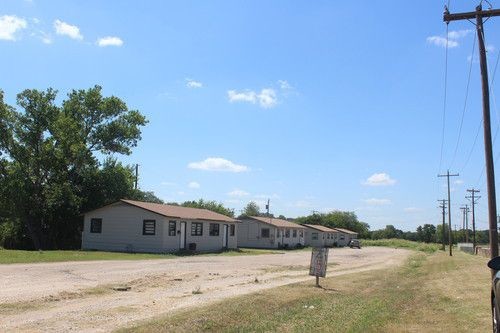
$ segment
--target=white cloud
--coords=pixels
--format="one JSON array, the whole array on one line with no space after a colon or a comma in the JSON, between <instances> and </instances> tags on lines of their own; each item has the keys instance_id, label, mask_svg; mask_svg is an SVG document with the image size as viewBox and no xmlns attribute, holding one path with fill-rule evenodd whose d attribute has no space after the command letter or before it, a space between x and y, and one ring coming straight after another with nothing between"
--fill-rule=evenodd
<instances>
[{"instance_id":1,"label":"white cloud","mask_svg":"<svg viewBox=\"0 0 500 333\"><path fill-rule=\"evenodd\" d=\"M197 162L192 162L188 164L188 168L193 169L212 171L232 172L236 173L249 171L249 167L243 165L239 165L232 162L226 159L218 157L209 157L203 161Z\"/></svg>"},{"instance_id":2,"label":"white cloud","mask_svg":"<svg viewBox=\"0 0 500 333\"><path fill-rule=\"evenodd\" d=\"M433 44L440 47L446 47L447 44L449 48L454 48L459 46L459 40L465 37L470 33L473 31L469 29L465 30L449 31L448 34L448 43L445 35L444 37L441 36L433 36L427 37L427 42L431 44Z\"/></svg>"},{"instance_id":3,"label":"white cloud","mask_svg":"<svg viewBox=\"0 0 500 333\"><path fill-rule=\"evenodd\" d=\"M187 78L186 79L186 86L189 88L202 88L203 86L202 82Z\"/></svg>"},{"instance_id":4,"label":"white cloud","mask_svg":"<svg viewBox=\"0 0 500 333\"><path fill-rule=\"evenodd\" d=\"M496 49L494 45L490 44L486 46L486 51L489 52L493 52L491 53L495 52Z\"/></svg>"},{"instance_id":5,"label":"white cloud","mask_svg":"<svg viewBox=\"0 0 500 333\"><path fill-rule=\"evenodd\" d=\"M15 41L16 39L16 33L21 30L27 28L27 22L25 19L12 15L13 16L8 15L0 16L0 40L4 40Z\"/></svg>"},{"instance_id":6,"label":"white cloud","mask_svg":"<svg viewBox=\"0 0 500 333\"><path fill-rule=\"evenodd\" d=\"M295 207L300 208L311 208L313 204L308 201L304 200L299 200L294 203L294 205Z\"/></svg>"},{"instance_id":7,"label":"white cloud","mask_svg":"<svg viewBox=\"0 0 500 333\"><path fill-rule=\"evenodd\" d=\"M404 211L410 213L415 213L420 211L420 209L415 207L408 207L404 208Z\"/></svg>"},{"instance_id":8,"label":"white cloud","mask_svg":"<svg viewBox=\"0 0 500 333\"><path fill-rule=\"evenodd\" d=\"M250 91L238 92L234 90L230 90L226 93L228 93L228 97L230 102L248 102L255 103L256 101L256 93L252 91Z\"/></svg>"},{"instance_id":9,"label":"white cloud","mask_svg":"<svg viewBox=\"0 0 500 333\"><path fill-rule=\"evenodd\" d=\"M262 199L278 199L281 197L278 194L274 193L270 195L268 194L258 194L254 196L255 198Z\"/></svg>"},{"instance_id":10,"label":"white cloud","mask_svg":"<svg viewBox=\"0 0 500 333\"><path fill-rule=\"evenodd\" d=\"M232 191L226 194L232 197L239 197L248 196L249 194L249 193L243 190L239 189L235 189Z\"/></svg>"},{"instance_id":11,"label":"white cloud","mask_svg":"<svg viewBox=\"0 0 500 333\"><path fill-rule=\"evenodd\" d=\"M254 104L258 102L261 107L266 108L270 108L274 107L277 103L277 97L276 93L274 89L268 88L264 88L258 94L254 91L249 90L238 92L235 90L229 90L227 91L229 102L248 102Z\"/></svg>"},{"instance_id":12,"label":"white cloud","mask_svg":"<svg viewBox=\"0 0 500 333\"><path fill-rule=\"evenodd\" d=\"M364 185L375 186L381 186L394 185L396 182L396 180L392 179L388 174L384 173L375 173L367 179L364 183Z\"/></svg>"},{"instance_id":13,"label":"white cloud","mask_svg":"<svg viewBox=\"0 0 500 333\"><path fill-rule=\"evenodd\" d=\"M465 30L449 31L448 34L449 39L453 39L454 40L462 38L473 32L473 30L467 29Z\"/></svg>"},{"instance_id":14,"label":"white cloud","mask_svg":"<svg viewBox=\"0 0 500 333\"><path fill-rule=\"evenodd\" d=\"M57 34L67 36L73 39L82 40L83 38L78 27L56 19L53 24L56 32Z\"/></svg>"},{"instance_id":15,"label":"white cloud","mask_svg":"<svg viewBox=\"0 0 500 333\"><path fill-rule=\"evenodd\" d=\"M294 88L287 82L289 81L283 80L278 80L278 83L280 87L280 89L285 90L289 90Z\"/></svg>"},{"instance_id":16,"label":"white cloud","mask_svg":"<svg viewBox=\"0 0 500 333\"><path fill-rule=\"evenodd\" d=\"M461 184L463 184L463 180L459 179L457 180L456 181L455 179L454 184L460 185Z\"/></svg>"},{"instance_id":17,"label":"white cloud","mask_svg":"<svg viewBox=\"0 0 500 333\"><path fill-rule=\"evenodd\" d=\"M452 40L448 40L448 43L446 39L446 38L439 36L429 36L431 37L427 37L427 42L434 45L442 47L446 47L447 44L448 46L448 48L454 48L459 46L459 43L456 41Z\"/></svg>"},{"instance_id":18,"label":"white cloud","mask_svg":"<svg viewBox=\"0 0 500 333\"><path fill-rule=\"evenodd\" d=\"M119 47L123 45L123 41L121 38L113 36L106 36L108 37L99 38L96 43L98 46L103 47L111 46L115 46Z\"/></svg>"},{"instance_id":19,"label":"white cloud","mask_svg":"<svg viewBox=\"0 0 500 333\"><path fill-rule=\"evenodd\" d=\"M188 185L189 188L194 189L199 189L201 187L199 183L194 181L191 181Z\"/></svg>"},{"instance_id":20,"label":"white cloud","mask_svg":"<svg viewBox=\"0 0 500 333\"><path fill-rule=\"evenodd\" d=\"M364 200L365 203L369 205L376 206L383 205L387 205L392 204L391 200L387 199L383 199L372 198Z\"/></svg>"}]
</instances>

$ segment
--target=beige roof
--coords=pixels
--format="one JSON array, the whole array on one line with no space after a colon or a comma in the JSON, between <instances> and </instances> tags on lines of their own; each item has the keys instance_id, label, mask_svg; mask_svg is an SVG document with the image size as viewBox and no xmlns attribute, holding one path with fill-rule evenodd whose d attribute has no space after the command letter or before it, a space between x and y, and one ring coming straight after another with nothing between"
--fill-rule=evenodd
<instances>
[{"instance_id":1,"label":"beige roof","mask_svg":"<svg viewBox=\"0 0 500 333\"><path fill-rule=\"evenodd\" d=\"M347 229L339 228L334 228L334 229L347 234L355 234L357 235L358 233Z\"/></svg>"},{"instance_id":2,"label":"beige roof","mask_svg":"<svg viewBox=\"0 0 500 333\"><path fill-rule=\"evenodd\" d=\"M181 219L198 220L220 221L225 222L237 222L237 220L227 216L205 209L192 208L172 205L161 204L138 201L121 199L121 202L141 208L167 217L177 218Z\"/></svg>"},{"instance_id":3,"label":"beige roof","mask_svg":"<svg viewBox=\"0 0 500 333\"><path fill-rule=\"evenodd\" d=\"M306 228L300 225L286 220L268 217L264 217L250 216L249 218L253 219L281 228L297 228L304 229Z\"/></svg>"},{"instance_id":4,"label":"beige roof","mask_svg":"<svg viewBox=\"0 0 500 333\"><path fill-rule=\"evenodd\" d=\"M329 228L325 226L321 225L304 224L305 227L307 227L318 230L319 231L332 233L337 233L340 231L333 229Z\"/></svg>"}]
</instances>

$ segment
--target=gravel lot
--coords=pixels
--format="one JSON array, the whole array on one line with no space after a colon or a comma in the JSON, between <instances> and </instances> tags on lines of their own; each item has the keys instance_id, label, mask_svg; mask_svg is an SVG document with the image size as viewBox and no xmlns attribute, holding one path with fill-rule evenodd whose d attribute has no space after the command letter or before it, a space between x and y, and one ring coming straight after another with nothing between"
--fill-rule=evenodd
<instances>
[{"instance_id":1,"label":"gravel lot","mask_svg":"<svg viewBox=\"0 0 500 333\"><path fill-rule=\"evenodd\" d=\"M314 277L307 276L311 251L289 251L281 254L246 256L211 256L137 261L104 261L0 265L0 331L65 332L72 330L80 332L105 332L162 314L172 313L176 310L205 304L233 296L245 294L296 282L309 280L314 284ZM347 248L330 250L327 277L400 265L412 251L379 247L368 247L360 250ZM130 286L130 291L114 291L114 286Z\"/></svg>"}]
</instances>

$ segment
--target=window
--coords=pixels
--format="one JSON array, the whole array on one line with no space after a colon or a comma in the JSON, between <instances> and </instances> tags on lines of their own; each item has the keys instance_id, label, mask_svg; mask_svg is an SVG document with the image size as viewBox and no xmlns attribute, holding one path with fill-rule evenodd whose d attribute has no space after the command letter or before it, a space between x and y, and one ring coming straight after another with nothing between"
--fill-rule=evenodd
<instances>
[{"instance_id":1,"label":"window","mask_svg":"<svg viewBox=\"0 0 500 333\"><path fill-rule=\"evenodd\" d=\"M171 236L175 236L176 234L176 221L169 221L169 228L168 235Z\"/></svg>"},{"instance_id":2,"label":"window","mask_svg":"<svg viewBox=\"0 0 500 333\"><path fill-rule=\"evenodd\" d=\"M210 222L209 229L209 235L212 236L219 236L219 224L211 223Z\"/></svg>"},{"instance_id":3,"label":"window","mask_svg":"<svg viewBox=\"0 0 500 333\"><path fill-rule=\"evenodd\" d=\"M235 225L233 224L231 225L230 226L230 236L235 236Z\"/></svg>"},{"instance_id":4,"label":"window","mask_svg":"<svg viewBox=\"0 0 500 333\"><path fill-rule=\"evenodd\" d=\"M318 233L312 233L311 236L312 240L318 240Z\"/></svg>"},{"instance_id":5,"label":"window","mask_svg":"<svg viewBox=\"0 0 500 333\"><path fill-rule=\"evenodd\" d=\"M264 238L269 238L270 236L270 229L268 228L262 228L261 231L261 237Z\"/></svg>"},{"instance_id":6,"label":"window","mask_svg":"<svg viewBox=\"0 0 500 333\"><path fill-rule=\"evenodd\" d=\"M93 233L101 233L102 231L102 219L100 218L93 218L91 219L90 232Z\"/></svg>"},{"instance_id":7,"label":"window","mask_svg":"<svg viewBox=\"0 0 500 333\"><path fill-rule=\"evenodd\" d=\"M155 235L156 223L156 221L154 220L143 220L143 235Z\"/></svg>"},{"instance_id":8,"label":"window","mask_svg":"<svg viewBox=\"0 0 500 333\"><path fill-rule=\"evenodd\" d=\"M203 234L203 225L202 223L198 223L192 222L191 225L191 236L202 236Z\"/></svg>"},{"instance_id":9,"label":"window","mask_svg":"<svg viewBox=\"0 0 500 333\"><path fill-rule=\"evenodd\" d=\"M286 238L290 238L290 231L291 230L287 229L285 231L285 236Z\"/></svg>"},{"instance_id":10,"label":"window","mask_svg":"<svg viewBox=\"0 0 500 333\"><path fill-rule=\"evenodd\" d=\"M344 240L345 238L343 234L340 235L340 240Z\"/></svg>"},{"instance_id":11,"label":"window","mask_svg":"<svg viewBox=\"0 0 500 333\"><path fill-rule=\"evenodd\" d=\"M293 232L293 238L296 238L297 236L297 230L294 229Z\"/></svg>"},{"instance_id":12,"label":"window","mask_svg":"<svg viewBox=\"0 0 500 333\"><path fill-rule=\"evenodd\" d=\"M303 230L299 231L299 237L303 237L303 231L301 231Z\"/></svg>"},{"instance_id":13,"label":"window","mask_svg":"<svg viewBox=\"0 0 500 333\"><path fill-rule=\"evenodd\" d=\"M278 238L281 237L281 232L278 228L277 232L277 236Z\"/></svg>"}]
</instances>

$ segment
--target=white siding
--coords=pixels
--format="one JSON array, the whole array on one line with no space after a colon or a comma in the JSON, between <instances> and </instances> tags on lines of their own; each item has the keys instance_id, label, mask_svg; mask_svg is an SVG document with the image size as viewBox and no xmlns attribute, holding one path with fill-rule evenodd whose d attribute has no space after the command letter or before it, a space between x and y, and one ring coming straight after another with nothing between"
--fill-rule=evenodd
<instances>
[{"instance_id":1,"label":"white siding","mask_svg":"<svg viewBox=\"0 0 500 333\"><path fill-rule=\"evenodd\" d=\"M241 220L238 230L238 247L265 248L278 248L284 246L291 248L295 248L298 244L303 245L305 244L304 236L304 229L298 228L278 228L272 225L251 219ZM262 229L269 229L269 238L262 238ZM289 238L286 237L286 230L289 230ZM296 236L293 238L294 230L296 231Z\"/></svg>"},{"instance_id":2,"label":"white siding","mask_svg":"<svg viewBox=\"0 0 500 333\"><path fill-rule=\"evenodd\" d=\"M180 249L180 221L186 222L186 249L190 243L196 243L196 251L217 251L223 248L223 225L228 224L228 248L237 249L237 239L238 223L229 222L181 220L162 216L143 209L122 203L117 204L101 208L85 215L82 237L82 249L113 251L156 252L174 252ZM156 220L156 235L143 235L143 221L146 219ZM102 233L90 233L90 222L92 218L102 218ZM203 236L191 236L191 226L192 222L201 222L203 226ZM209 223L219 224L219 236L209 236ZM169 221L176 221L176 235L169 236ZM235 224L235 232L233 236L230 235L230 224Z\"/></svg>"}]
</instances>

